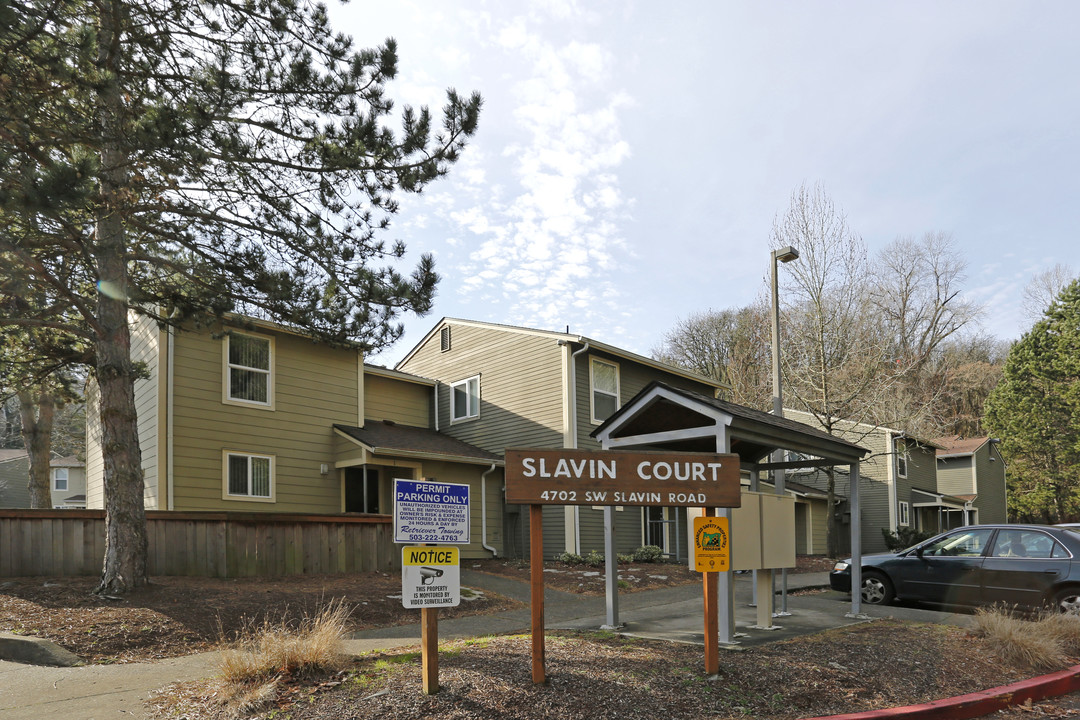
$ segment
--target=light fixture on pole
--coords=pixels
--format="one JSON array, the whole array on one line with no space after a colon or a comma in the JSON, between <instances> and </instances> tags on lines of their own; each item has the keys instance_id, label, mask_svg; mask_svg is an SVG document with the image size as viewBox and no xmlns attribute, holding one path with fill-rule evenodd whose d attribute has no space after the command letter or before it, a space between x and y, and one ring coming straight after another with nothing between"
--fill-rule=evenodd
<instances>
[{"instance_id":1,"label":"light fixture on pole","mask_svg":"<svg viewBox=\"0 0 1080 720\"><path fill-rule=\"evenodd\" d=\"M792 246L786 246L771 251L771 286L772 298L771 329L773 414L783 418L783 409L780 368L779 325L778 268L778 262L788 263L799 258L799 251ZM783 495L785 491L785 470L778 468L773 470L774 489L777 495ZM785 616L790 615L787 609L787 568L782 569L781 611L777 615ZM773 452L772 463L781 463L785 460L783 450L778 449Z\"/></svg>"}]
</instances>

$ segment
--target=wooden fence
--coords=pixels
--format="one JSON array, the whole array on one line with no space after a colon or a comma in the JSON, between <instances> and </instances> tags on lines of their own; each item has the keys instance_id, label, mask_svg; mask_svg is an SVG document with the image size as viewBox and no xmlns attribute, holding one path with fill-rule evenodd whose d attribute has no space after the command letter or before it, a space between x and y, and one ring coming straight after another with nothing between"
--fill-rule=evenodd
<instances>
[{"instance_id":1,"label":"wooden fence","mask_svg":"<svg viewBox=\"0 0 1080 720\"><path fill-rule=\"evenodd\" d=\"M149 552L148 569L150 575L181 575L228 578L233 577L338 574L378 570L385 571L400 567L400 555L393 542L392 518L384 516L291 515L253 513L147 511ZM99 510L0 510L0 577L100 575L105 549L105 513Z\"/></svg>"}]
</instances>

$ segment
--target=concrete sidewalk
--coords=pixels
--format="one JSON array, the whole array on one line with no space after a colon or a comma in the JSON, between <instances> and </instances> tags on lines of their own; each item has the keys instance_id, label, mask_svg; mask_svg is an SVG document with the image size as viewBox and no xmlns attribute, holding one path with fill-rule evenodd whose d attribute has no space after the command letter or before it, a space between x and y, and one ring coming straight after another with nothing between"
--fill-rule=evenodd
<instances>
[{"instance_id":1,"label":"concrete sidewalk","mask_svg":"<svg viewBox=\"0 0 1080 720\"><path fill-rule=\"evenodd\" d=\"M149 663L54 668L23 665L0 660L0 720L39 720L52 717L67 720L101 720L105 718L145 718L143 704L153 691L170 683L209 677L216 673L217 653L205 653ZM620 595L620 618L626 625L627 634L674 641L703 643L703 603L701 586L696 584ZM747 605L751 595L750 577L736 576L736 626L747 635L739 638L740 648L863 621L843 616L851 608L847 597L835 592L788 598L792 617L776 618L780 631L752 630L757 610ZM595 629L605 622L606 599L547 590L545 594L545 622L547 629ZM527 607L498 613L443 620L439 622L439 640L530 631L530 611ZM419 624L357 632L345 645L351 654L416 645L420 638ZM527 602L530 594L527 583L462 569L462 584ZM914 616L923 621L962 622L966 616L923 610L889 607L870 611L879 616ZM828 586L827 572L789 576L789 589Z\"/></svg>"}]
</instances>

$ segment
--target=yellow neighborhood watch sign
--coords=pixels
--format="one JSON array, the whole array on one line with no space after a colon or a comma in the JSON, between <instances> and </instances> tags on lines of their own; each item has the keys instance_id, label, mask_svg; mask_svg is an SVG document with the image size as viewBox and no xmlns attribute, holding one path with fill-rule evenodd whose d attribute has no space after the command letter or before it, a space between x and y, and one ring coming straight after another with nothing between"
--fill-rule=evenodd
<instances>
[{"instance_id":1,"label":"yellow neighborhood watch sign","mask_svg":"<svg viewBox=\"0 0 1080 720\"><path fill-rule=\"evenodd\" d=\"M706 517L695 517L694 524L694 546L695 570L702 572L715 572L728 571L730 567L730 536L728 519L723 517Z\"/></svg>"}]
</instances>

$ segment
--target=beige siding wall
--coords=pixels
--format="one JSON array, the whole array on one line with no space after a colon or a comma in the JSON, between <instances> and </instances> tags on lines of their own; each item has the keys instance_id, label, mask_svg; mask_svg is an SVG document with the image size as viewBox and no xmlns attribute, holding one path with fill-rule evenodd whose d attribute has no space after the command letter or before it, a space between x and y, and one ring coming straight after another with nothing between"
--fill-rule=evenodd
<instances>
[{"instance_id":1,"label":"beige siding wall","mask_svg":"<svg viewBox=\"0 0 1080 720\"><path fill-rule=\"evenodd\" d=\"M974 476L971 457L944 458L938 461L938 486L940 492L953 495L973 494Z\"/></svg>"},{"instance_id":2,"label":"beige siding wall","mask_svg":"<svg viewBox=\"0 0 1080 720\"><path fill-rule=\"evenodd\" d=\"M165 381L162 354L166 350L165 336L153 321L141 316L134 316L131 322L131 357L133 362L144 364L149 377L136 380L134 386L140 448L144 478L144 502L147 510L167 509L166 487L158 479L164 475L159 469L165 458L165 445L158 428L164 428L164 422L158 413L164 409L162 399L166 396L161 384Z\"/></svg>"},{"instance_id":3,"label":"beige siding wall","mask_svg":"<svg viewBox=\"0 0 1080 720\"><path fill-rule=\"evenodd\" d=\"M563 389L561 349L554 339L527 334L461 325L451 325L451 350L441 353L438 333L399 369L441 381L438 387L438 426L440 431L495 453L501 453L508 447L563 447L562 407ZM471 377L480 374L480 414L478 418L455 423L450 422L451 383Z\"/></svg>"},{"instance_id":4,"label":"beige siding wall","mask_svg":"<svg viewBox=\"0 0 1080 720\"><path fill-rule=\"evenodd\" d=\"M86 385L85 401L86 427L86 481L87 509L104 509L103 472L103 462L101 440L101 429L98 421L100 409L99 404L99 391L95 381L91 378Z\"/></svg>"},{"instance_id":5,"label":"beige siding wall","mask_svg":"<svg viewBox=\"0 0 1080 720\"><path fill-rule=\"evenodd\" d=\"M7 509L30 508L29 477L29 457L23 457L0 463L0 508Z\"/></svg>"},{"instance_id":6,"label":"beige siding wall","mask_svg":"<svg viewBox=\"0 0 1080 720\"><path fill-rule=\"evenodd\" d=\"M333 513L340 511L340 483L335 472L320 475L320 463L333 463L332 423L355 424L358 414L358 359L356 351L315 345L307 339L282 333L255 333L274 337L274 410L222 403L224 340L205 333L180 332L175 337L174 412L175 510L216 510L266 512ZM273 456L275 502L223 499L223 450Z\"/></svg>"},{"instance_id":7,"label":"beige siding wall","mask_svg":"<svg viewBox=\"0 0 1080 720\"><path fill-rule=\"evenodd\" d=\"M814 500L809 503L810 510L812 545L807 551L812 554L823 555L828 552L827 539L828 505L826 500Z\"/></svg>"},{"instance_id":8,"label":"beige siding wall","mask_svg":"<svg viewBox=\"0 0 1080 720\"><path fill-rule=\"evenodd\" d=\"M387 378L365 373L364 386L364 415L366 419L379 420L391 420L399 424L427 428L431 426L430 418L433 388L415 383Z\"/></svg>"}]
</instances>

